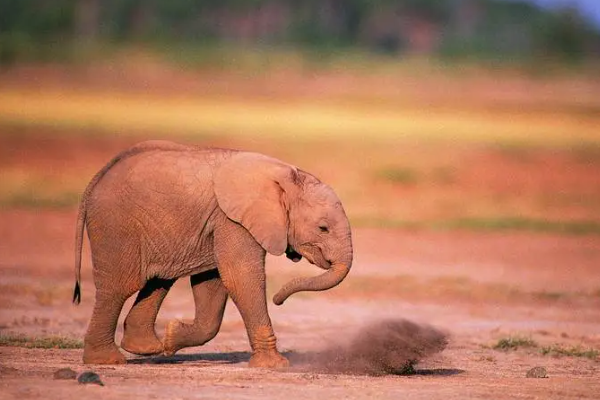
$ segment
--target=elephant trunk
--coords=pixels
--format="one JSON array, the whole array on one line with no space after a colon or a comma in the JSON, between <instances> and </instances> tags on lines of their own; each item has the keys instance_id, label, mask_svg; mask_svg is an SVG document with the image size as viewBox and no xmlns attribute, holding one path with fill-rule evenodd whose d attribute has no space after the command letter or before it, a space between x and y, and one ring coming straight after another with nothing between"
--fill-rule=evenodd
<instances>
[{"instance_id":1,"label":"elephant trunk","mask_svg":"<svg viewBox=\"0 0 600 400\"><path fill-rule=\"evenodd\" d=\"M273 298L273 302L277 305L281 305L288 297L297 292L302 291L320 291L327 290L336 286L346 277L350 269L350 264L342 263L335 263L331 265L332 266L319 276L307 278L297 278L290 281L277 292Z\"/></svg>"}]
</instances>

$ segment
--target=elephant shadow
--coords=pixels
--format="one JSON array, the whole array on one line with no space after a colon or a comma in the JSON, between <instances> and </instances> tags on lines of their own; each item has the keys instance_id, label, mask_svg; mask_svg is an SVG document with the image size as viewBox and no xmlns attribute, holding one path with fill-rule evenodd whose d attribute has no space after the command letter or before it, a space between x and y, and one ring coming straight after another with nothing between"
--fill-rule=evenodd
<instances>
[{"instance_id":1,"label":"elephant shadow","mask_svg":"<svg viewBox=\"0 0 600 400\"><path fill-rule=\"evenodd\" d=\"M247 351L237 351L233 352L209 353L182 354L178 354L171 356L165 356L161 355L155 356L140 356L127 361L128 364L176 364L191 363L222 364L235 364L249 361L252 353ZM310 353L301 353L293 351L288 351L281 353L290 360L304 364L310 357Z\"/></svg>"},{"instance_id":2,"label":"elephant shadow","mask_svg":"<svg viewBox=\"0 0 600 400\"><path fill-rule=\"evenodd\" d=\"M171 356L143 356L128 360L127 364L169 364L198 363L210 365L221 364L234 364L244 362L248 362L251 356L251 353L246 351L239 351L235 352L211 353L182 354L178 354Z\"/></svg>"},{"instance_id":3,"label":"elephant shadow","mask_svg":"<svg viewBox=\"0 0 600 400\"><path fill-rule=\"evenodd\" d=\"M228 365L249 362L252 353L245 351L237 351L235 352L207 353L183 354L178 354L171 356L145 356L127 360L128 364L146 365L151 364L176 364L193 363L196 365L213 366L218 365ZM337 375L338 373L334 371L327 372L315 367L311 362L321 353L317 352L308 352L286 351L282 353L293 365L286 371L291 372L313 372L322 373L326 375ZM408 373L399 374L389 373L392 375L438 376L439 377L460 375L466 370L449 368L433 368L431 369L416 369L412 370Z\"/></svg>"}]
</instances>

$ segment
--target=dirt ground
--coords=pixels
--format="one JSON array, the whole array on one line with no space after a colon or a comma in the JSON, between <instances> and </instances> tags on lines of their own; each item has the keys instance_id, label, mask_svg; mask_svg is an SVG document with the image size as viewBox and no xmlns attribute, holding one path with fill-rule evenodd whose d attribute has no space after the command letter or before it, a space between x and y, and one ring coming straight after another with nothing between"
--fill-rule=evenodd
<instances>
[{"instance_id":1,"label":"dirt ground","mask_svg":"<svg viewBox=\"0 0 600 400\"><path fill-rule=\"evenodd\" d=\"M393 230L355 229L356 263L347 283L351 289L372 277L432 286L430 297L398 293L377 293L377 287L370 286L361 292L345 291L343 285L327 293L307 294L292 298L281 307L269 306L281 349L290 356L314 352L349 339L359 327L385 319L405 319L437 327L451 335L447 349L418 364L416 374L407 376L390 375L377 377L316 373L308 366L287 371L266 371L247 368L248 346L241 318L231 303L228 307L221 333L204 347L185 350L173 358L129 356L129 365L89 367L81 364L82 349L36 349L0 346L0 390L2 398L116 398L146 396L150 398L281 398L313 399L326 397L363 399L408 396L415 398L598 398L600 365L597 359L543 356L537 349L500 351L489 348L500 338L515 334L531 338L541 345L600 347L599 294L582 295L600 287L597 265L600 261L600 243L597 238L561 237L549 235L406 232ZM84 264L83 301L79 307L69 303L73 281L72 248L73 212L1 212L2 282L0 320L2 331L37 336L59 335L81 339L94 302L89 261ZM186 282L182 279L170 293L159 315L157 331L161 334L168 319L193 317L193 300ZM53 372L66 366L80 372L92 369L102 376L104 387L78 385L75 381L52 380ZM286 276L300 268L310 270L304 263L294 265L283 258L268 259L269 277ZM485 292L490 283L505 285L518 293L536 293L544 288L550 295L506 298ZM547 368L549 379L525 379L527 370L538 365ZM458 280L472 296L453 290ZM26 251L33 243L35 251Z\"/></svg>"},{"instance_id":2,"label":"dirt ground","mask_svg":"<svg viewBox=\"0 0 600 400\"><path fill-rule=\"evenodd\" d=\"M291 297L283 306L269 305L280 349L293 361L291 369L274 371L247 368L249 345L240 315L230 302L219 335L203 347L187 349L170 358L129 356L127 366L83 366L81 348L68 349L0 346L0 398L196 398L243 399L276 398L305 399L338 398L360 399L405 397L429 399L495 398L535 399L600 399L600 357L592 351L600 349L600 237L596 232L580 235L546 232L408 228L393 229L378 223L380 217L411 218L418 222L457 217L467 209L495 215L518 213L534 218L598 220L599 161L597 149L544 149L494 148L478 145L403 145L336 143L337 155L328 158L323 143L281 144L241 138L234 143L212 138L209 144L259 150L295 163L321 177L339 191L346 207L359 223L354 229L355 261L350 275L339 287L324 293L302 293ZM75 209L72 201L49 203L40 208L21 195L10 197L21 181L45 196L82 191L87 181L112 155L137 139L88 137L52 132L40 136L16 127L17 132L0 132L0 172L4 173L0 215L0 336L23 335L27 338L60 337L82 340L93 305L94 293L88 249L84 246L82 304L72 305ZM448 335L448 347L419 361L414 374L354 375L322 370L309 360L337 349L350 349L358 331L385 321L409 320L421 327L432 326ZM157 319L157 333L162 336L168 320L193 318L193 300L186 278L172 288ZM291 276L317 274L317 270L304 261L294 265L283 257L267 257L268 291L270 296ZM71 380L53 380L53 373L66 366L80 373L92 369L99 374L106 386L80 385ZM494 345L509 337L527 339L530 346L498 351ZM526 372L535 366L546 367L548 379L526 379ZM379 181L380 169L392 165L401 173ZM122 335L122 316L116 339L118 344Z\"/></svg>"}]
</instances>

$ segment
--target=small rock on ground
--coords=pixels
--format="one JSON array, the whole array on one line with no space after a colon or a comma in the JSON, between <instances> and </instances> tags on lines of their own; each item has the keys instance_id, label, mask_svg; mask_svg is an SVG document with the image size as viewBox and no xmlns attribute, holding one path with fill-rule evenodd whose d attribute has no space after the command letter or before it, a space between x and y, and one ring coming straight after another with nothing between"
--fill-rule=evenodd
<instances>
[{"instance_id":1,"label":"small rock on ground","mask_svg":"<svg viewBox=\"0 0 600 400\"><path fill-rule=\"evenodd\" d=\"M88 371L79 375L78 379L77 379L80 384L96 384L101 386L105 386L101 380L99 375L94 372L90 371Z\"/></svg>"},{"instance_id":2,"label":"small rock on ground","mask_svg":"<svg viewBox=\"0 0 600 400\"><path fill-rule=\"evenodd\" d=\"M53 378L56 379L62 380L77 379L77 373L73 370L69 368L61 368L54 372Z\"/></svg>"},{"instance_id":3,"label":"small rock on ground","mask_svg":"<svg viewBox=\"0 0 600 400\"><path fill-rule=\"evenodd\" d=\"M546 368L538 366L531 369L526 373L526 377L529 378L546 378L548 377Z\"/></svg>"}]
</instances>

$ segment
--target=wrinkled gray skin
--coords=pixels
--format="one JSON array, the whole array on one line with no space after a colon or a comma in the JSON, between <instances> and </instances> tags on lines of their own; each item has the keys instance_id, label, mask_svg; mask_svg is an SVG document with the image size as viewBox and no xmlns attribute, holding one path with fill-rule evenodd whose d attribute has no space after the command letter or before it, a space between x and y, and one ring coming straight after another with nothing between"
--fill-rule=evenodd
<instances>
[{"instance_id":1,"label":"wrinkled gray skin","mask_svg":"<svg viewBox=\"0 0 600 400\"><path fill-rule=\"evenodd\" d=\"M297 278L285 284L272 300L280 306L291 294L301 291L319 291L334 287L344 279L351 266L353 256L350 227L341 203L332 189L313 176L281 161L260 154L221 149L204 149L162 141L142 142L119 154L94 177L84 192L77 224L75 303L80 301L80 264L84 227L88 232L92 255L94 280L97 290L94 311L86 333L83 359L86 364L116 364L126 362L113 341L117 320L126 299L140 291L126 319L122 348L136 354L173 354L181 348L204 344L216 335L220 327L227 298L231 297L242 316L253 352L249 364L258 367L280 367L288 365L288 360L277 351L276 340L268 313L265 290L265 252L278 256L284 253L295 262L303 257L326 271L312 278ZM190 275L196 310L193 324L170 321L162 344L154 332L155 319L162 301L175 280Z\"/></svg>"}]
</instances>

